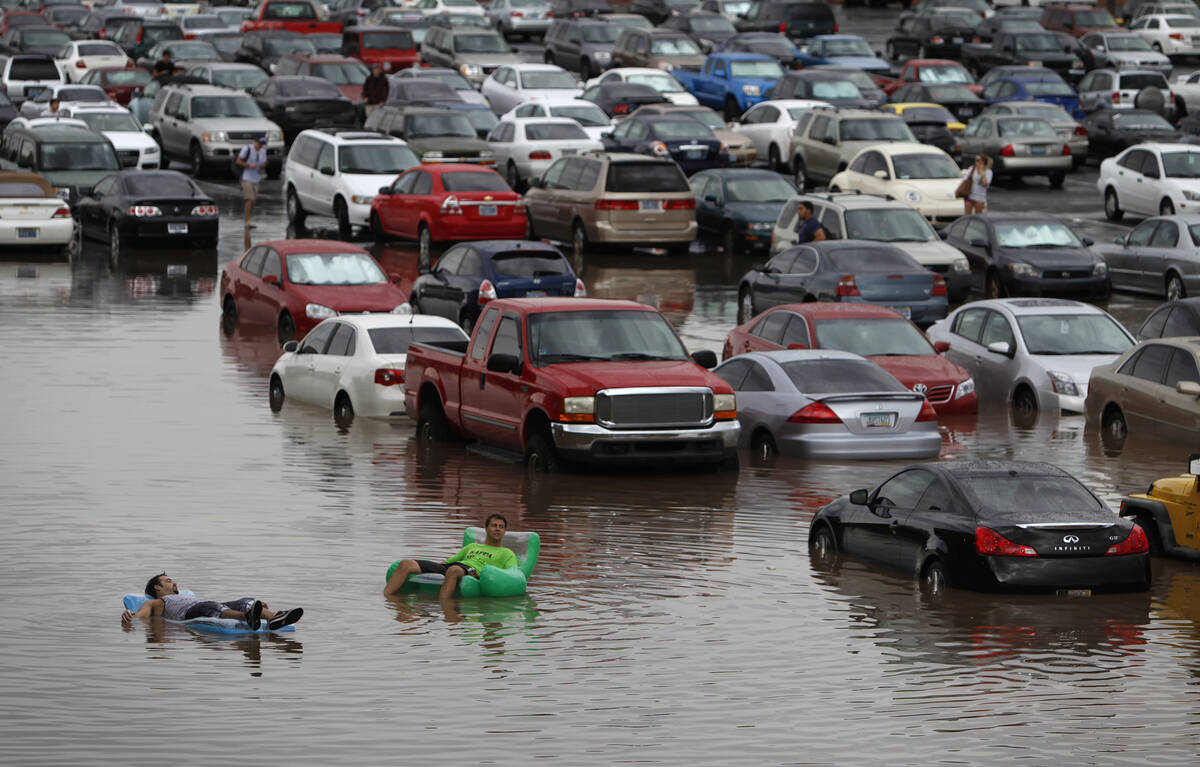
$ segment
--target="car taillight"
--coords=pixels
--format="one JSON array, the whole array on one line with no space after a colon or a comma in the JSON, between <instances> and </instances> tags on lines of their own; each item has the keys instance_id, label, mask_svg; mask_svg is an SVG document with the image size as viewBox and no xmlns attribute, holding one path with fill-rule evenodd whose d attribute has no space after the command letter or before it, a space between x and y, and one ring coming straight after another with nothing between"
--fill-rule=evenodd
<instances>
[{"instance_id":1,"label":"car taillight","mask_svg":"<svg viewBox=\"0 0 1200 767\"><path fill-rule=\"evenodd\" d=\"M1000 156L1007 157L1015 157L1014 147L1010 144L1005 146L1000 152Z\"/></svg>"},{"instance_id":2,"label":"car taillight","mask_svg":"<svg viewBox=\"0 0 1200 767\"><path fill-rule=\"evenodd\" d=\"M219 214L219 208L215 205L197 205L191 210L191 215L198 216L215 216Z\"/></svg>"},{"instance_id":3,"label":"car taillight","mask_svg":"<svg viewBox=\"0 0 1200 767\"><path fill-rule=\"evenodd\" d=\"M972 42L974 43L978 43L982 42L981 38L977 35L972 38Z\"/></svg>"},{"instance_id":4,"label":"car taillight","mask_svg":"<svg viewBox=\"0 0 1200 767\"><path fill-rule=\"evenodd\" d=\"M992 556L1038 557L1037 551L1031 547L1014 543L990 528L979 526L975 530L975 549L977 554Z\"/></svg>"},{"instance_id":5,"label":"car taillight","mask_svg":"<svg viewBox=\"0 0 1200 767\"><path fill-rule=\"evenodd\" d=\"M554 16L552 12L551 11L547 11L544 15L545 18L553 18Z\"/></svg>"},{"instance_id":6,"label":"car taillight","mask_svg":"<svg viewBox=\"0 0 1200 767\"><path fill-rule=\"evenodd\" d=\"M1069 145L1064 144L1060 154L1064 156L1071 156L1071 151Z\"/></svg>"},{"instance_id":7,"label":"car taillight","mask_svg":"<svg viewBox=\"0 0 1200 767\"><path fill-rule=\"evenodd\" d=\"M940 36L936 35L930 38L930 43L935 44L943 44L945 39Z\"/></svg>"},{"instance_id":8,"label":"car taillight","mask_svg":"<svg viewBox=\"0 0 1200 767\"><path fill-rule=\"evenodd\" d=\"M375 371L374 379L374 383L383 386L404 385L404 369L386 368L380 368Z\"/></svg>"},{"instance_id":9,"label":"car taillight","mask_svg":"<svg viewBox=\"0 0 1200 767\"><path fill-rule=\"evenodd\" d=\"M665 143L660 141L655 141L650 146L651 151L657 156L664 157L669 155L669 149Z\"/></svg>"},{"instance_id":10,"label":"car taillight","mask_svg":"<svg viewBox=\"0 0 1200 767\"><path fill-rule=\"evenodd\" d=\"M837 34L839 30L839 26L835 21L833 33Z\"/></svg>"},{"instance_id":11,"label":"car taillight","mask_svg":"<svg viewBox=\"0 0 1200 767\"><path fill-rule=\"evenodd\" d=\"M937 417L936 412L927 399L923 401L921 410L916 419L916 422L926 422L937 421Z\"/></svg>"},{"instance_id":12,"label":"car taillight","mask_svg":"<svg viewBox=\"0 0 1200 767\"><path fill-rule=\"evenodd\" d=\"M106 94L111 100L115 100L118 95L115 90L111 90L106 92Z\"/></svg>"},{"instance_id":13,"label":"car taillight","mask_svg":"<svg viewBox=\"0 0 1200 767\"><path fill-rule=\"evenodd\" d=\"M814 402L795 413L787 420L791 423L824 424L842 423L842 419L823 402Z\"/></svg>"},{"instance_id":14,"label":"car taillight","mask_svg":"<svg viewBox=\"0 0 1200 767\"><path fill-rule=\"evenodd\" d=\"M601 199L596 201L594 206L596 210L638 210L638 200L621 200Z\"/></svg>"},{"instance_id":15,"label":"car taillight","mask_svg":"<svg viewBox=\"0 0 1200 767\"><path fill-rule=\"evenodd\" d=\"M585 285L581 279L577 277L574 292L574 297L586 297L587 293Z\"/></svg>"},{"instance_id":16,"label":"car taillight","mask_svg":"<svg viewBox=\"0 0 1200 767\"><path fill-rule=\"evenodd\" d=\"M530 160L548 160L552 159L552 155L548 151L540 150L536 150L531 152L530 152L528 156Z\"/></svg>"},{"instance_id":17,"label":"car taillight","mask_svg":"<svg viewBox=\"0 0 1200 767\"><path fill-rule=\"evenodd\" d=\"M1168 38L1175 40L1182 40L1184 36L1180 33L1170 33Z\"/></svg>"},{"instance_id":18,"label":"car taillight","mask_svg":"<svg viewBox=\"0 0 1200 767\"><path fill-rule=\"evenodd\" d=\"M837 284L835 293L837 297L857 296L861 296L856 284L855 279L852 275L848 275L841 278Z\"/></svg>"},{"instance_id":19,"label":"car taillight","mask_svg":"<svg viewBox=\"0 0 1200 767\"><path fill-rule=\"evenodd\" d=\"M510 17L515 18L523 18L523 12L514 10L515 11L510 11Z\"/></svg>"},{"instance_id":20,"label":"car taillight","mask_svg":"<svg viewBox=\"0 0 1200 767\"><path fill-rule=\"evenodd\" d=\"M613 115L624 114L628 114L630 110L629 104L625 103L620 103L613 106Z\"/></svg>"},{"instance_id":21,"label":"car taillight","mask_svg":"<svg viewBox=\"0 0 1200 767\"><path fill-rule=\"evenodd\" d=\"M161 211L157 206L135 205L127 208L127 214L136 217L145 217L162 215Z\"/></svg>"},{"instance_id":22,"label":"car taillight","mask_svg":"<svg viewBox=\"0 0 1200 767\"><path fill-rule=\"evenodd\" d=\"M481 305L497 298L497 292L490 280L484 279L480 285L478 296L478 303Z\"/></svg>"},{"instance_id":23,"label":"car taillight","mask_svg":"<svg viewBox=\"0 0 1200 767\"><path fill-rule=\"evenodd\" d=\"M440 209L442 214L450 215L459 214L463 212L458 199L455 195L450 195L444 199Z\"/></svg>"},{"instance_id":24,"label":"car taillight","mask_svg":"<svg viewBox=\"0 0 1200 767\"><path fill-rule=\"evenodd\" d=\"M689 199L665 200L663 206L664 210L695 210L695 198L687 198Z\"/></svg>"},{"instance_id":25,"label":"car taillight","mask_svg":"<svg viewBox=\"0 0 1200 767\"><path fill-rule=\"evenodd\" d=\"M786 34L787 30L787 23L788 22L784 21L779 23L778 34Z\"/></svg>"},{"instance_id":26,"label":"car taillight","mask_svg":"<svg viewBox=\"0 0 1200 767\"><path fill-rule=\"evenodd\" d=\"M1119 104L1121 100L1120 92L1112 92L1112 104Z\"/></svg>"},{"instance_id":27,"label":"car taillight","mask_svg":"<svg viewBox=\"0 0 1200 767\"><path fill-rule=\"evenodd\" d=\"M1077 125L1074 130L1074 135L1080 137L1087 137L1088 135L1087 129L1081 125Z\"/></svg>"},{"instance_id":28,"label":"car taillight","mask_svg":"<svg viewBox=\"0 0 1200 767\"><path fill-rule=\"evenodd\" d=\"M51 218L58 219L71 217L71 212L69 208L65 207L61 207L55 211Z\"/></svg>"},{"instance_id":29,"label":"car taillight","mask_svg":"<svg viewBox=\"0 0 1200 767\"><path fill-rule=\"evenodd\" d=\"M1108 548L1105 555L1110 556L1144 553L1149 551L1149 544L1148 539L1144 531L1139 525L1135 524L1130 533L1125 540Z\"/></svg>"},{"instance_id":30,"label":"car taillight","mask_svg":"<svg viewBox=\"0 0 1200 767\"><path fill-rule=\"evenodd\" d=\"M931 296L944 296L948 295L944 278L939 274L934 274L931 292Z\"/></svg>"},{"instance_id":31,"label":"car taillight","mask_svg":"<svg viewBox=\"0 0 1200 767\"><path fill-rule=\"evenodd\" d=\"M86 65L84 61L81 59L76 61L76 68L81 69L86 69Z\"/></svg>"}]
</instances>

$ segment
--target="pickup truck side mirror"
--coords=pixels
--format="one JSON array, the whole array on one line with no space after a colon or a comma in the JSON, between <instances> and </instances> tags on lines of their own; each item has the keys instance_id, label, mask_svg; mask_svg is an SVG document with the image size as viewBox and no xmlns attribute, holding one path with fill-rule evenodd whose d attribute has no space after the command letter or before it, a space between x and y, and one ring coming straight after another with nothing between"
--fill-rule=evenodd
<instances>
[{"instance_id":1,"label":"pickup truck side mirror","mask_svg":"<svg viewBox=\"0 0 1200 767\"><path fill-rule=\"evenodd\" d=\"M519 358L514 355L499 353L495 353L488 357L486 365L486 369L490 372L520 374L522 366Z\"/></svg>"},{"instance_id":2,"label":"pickup truck side mirror","mask_svg":"<svg viewBox=\"0 0 1200 767\"><path fill-rule=\"evenodd\" d=\"M707 369L713 369L718 363L715 352L708 350L699 350L691 354L691 359L697 364Z\"/></svg>"},{"instance_id":3,"label":"pickup truck side mirror","mask_svg":"<svg viewBox=\"0 0 1200 767\"><path fill-rule=\"evenodd\" d=\"M948 342L944 341L938 341L933 344L933 348L936 354L940 354L944 353L950 350L951 346Z\"/></svg>"},{"instance_id":4,"label":"pickup truck side mirror","mask_svg":"<svg viewBox=\"0 0 1200 767\"><path fill-rule=\"evenodd\" d=\"M295 353L299 348L299 342L295 340L290 340L284 344L283 349L284 352L290 352Z\"/></svg>"},{"instance_id":5,"label":"pickup truck side mirror","mask_svg":"<svg viewBox=\"0 0 1200 767\"><path fill-rule=\"evenodd\" d=\"M849 499L850 503L861 506L866 505L868 501L869 493L867 489L858 489L850 492Z\"/></svg>"}]
</instances>

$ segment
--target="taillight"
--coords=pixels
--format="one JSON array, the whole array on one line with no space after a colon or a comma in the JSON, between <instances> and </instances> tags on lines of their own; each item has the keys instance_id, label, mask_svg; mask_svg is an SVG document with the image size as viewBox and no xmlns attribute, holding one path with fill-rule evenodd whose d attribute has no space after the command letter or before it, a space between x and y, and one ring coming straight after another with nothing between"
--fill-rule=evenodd
<instances>
[{"instance_id":1,"label":"taillight","mask_svg":"<svg viewBox=\"0 0 1200 767\"><path fill-rule=\"evenodd\" d=\"M1120 92L1112 92L1112 104L1119 104L1121 100Z\"/></svg>"},{"instance_id":2,"label":"taillight","mask_svg":"<svg viewBox=\"0 0 1200 767\"><path fill-rule=\"evenodd\" d=\"M1000 156L1007 157L1015 157L1014 147L1010 144L1005 146L1000 152Z\"/></svg>"},{"instance_id":3,"label":"taillight","mask_svg":"<svg viewBox=\"0 0 1200 767\"><path fill-rule=\"evenodd\" d=\"M523 18L523 12L514 10L515 11L510 11L510 17L515 18Z\"/></svg>"},{"instance_id":4,"label":"taillight","mask_svg":"<svg viewBox=\"0 0 1200 767\"><path fill-rule=\"evenodd\" d=\"M157 206L135 205L127 208L127 214L136 217L145 217L162 215L161 211Z\"/></svg>"},{"instance_id":5,"label":"taillight","mask_svg":"<svg viewBox=\"0 0 1200 767\"><path fill-rule=\"evenodd\" d=\"M374 379L374 383L383 386L404 385L404 369L386 368L380 368L375 371Z\"/></svg>"},{"instance_id":6,"label":"taillight","mask_svg":"<svg viewBox=\"0 0 1200 767\"><path fill-rule=\"evenodd\" d=\"M787 30L787 22L783 21L785 22L780 22L778 30L778 34L786 34Z\"/></svg>"},{"instance_id":7,"label":"taillight","mask_svg":"<svg viewBox=\"0 0 1200 767\"><path fill-rule=\"evenodd\" d=\"M1168 38L1175 40L1182 40L1184 36L1180 33L1170 33Z\"/></svg>"},{"instance_id":8,"label":"taillight","mask_svg":"<svg viewBox=\"0 0 1200 767\"><path fill-rule=\"evenodd\" d=\"M837 35L839 28L839 26L835 21L833 33Z\"/></svg>"},{"instance_id":9,"label":"taillight","mask_svg":"<svg viewBox=\"0 0 1200 767\"><path fill-rule=\"evenodd\" d=\"M945 39L940 36L936 35L930 39L930 43L935 44L943 44Z\"/></svg>"},{"instance_id":10,"label":"taillight","mask_svg":"<svg viewBox=\"0 0 1200 767\"><path fill-rule=\"evenodd\" d=\"M852 275L848 275L841 278L837 284L835 293L837 297L861 296L856 284L855 279Z\"/></svg>"},{"instance_id":11,"label":"taillight","mask_svg":"<svg viewBox=\"0 0 1200 767\"><path fill-rule=\"evenodd\" d=\"M788 418L788 422L793 423L822 424L830 424L843 423L839 416L823 402L815 402L798 411Z\"/></svg>"},{"instance_id":12,"label":"taillight","mask_svg":"<svg viewBox=\"0 0 1200 767\"><path fill-rule=\"evenodd\" d=\"M1074 130L1074 135L1080 137L1087 137L1088 135L1087 129L1081 125L1077 125Z\"/></svg>"},{"instance_id":13,"label":"taillight","mask_svg":"<svg viewBox=\"0 0 1200 767\"><path fill-rule=\"evenodd\" d=\"M916 419L916 422L929 422L937 420L936 412L927 399L923 401L921 410Z\"/></svg>"},{"instance_id":14,"label":"taillight","mask_svg":"<svg viewBox=\"0 0 1200 767\"><path fill-rule=\"evenodd\" d=\"M62 207L57 209L51 217L52 219L71 218L71 213L70 208Z\"/></svg>"},{"instance_id":15,"label":"taillight","mask_svg":"<svg viewBox=\"0 0 1200 767\"><path fill-rule=\"evenodd\" d=\"M536 150L531 152L530 152L528 156L530 160L548 160L552 159L552 155L548 151L540 150Z\"/></svg>"},{"instance_id":16,"label":"taillight","mask_svg":"<svg viewBox=\"0 0 1200 767\"><path fill-rule=\"evenodd\" d=\"M1071 156L1071 151L1069 145L1064 144L1061 151L1061 155L1066 156Z\"/></svg>"},{"instance_id":17,"label":"taillight","mask_svg":"<svg viewBox=\"0 0 1200 767\"><path fill-rule=\"evenodd\" d=\"M978 43L982 42L981 38L977 35L972 38L972 42L974 43Z\"/></svg>"},{"instance_id":18,"label":"taillight","mask_svg":"<svg viewBox=\"0 0 1200 767\"><path fill-rule=\"evenodd\" d=\"M664 210L695 210L695 198L687 198L689 199L665 200L663 206Z\"/></svg>"},{"instance_id":19,"label":"taillight","mask_svg":"<svg viewBox=\"0 0 1200 767\"><path fill-rule=\"evenodd\" d=\"M585 285L581 279L577 277L575 286L574 295L576 297L586 297L587 294Z\"/></svg>"},{"instance_id":20,"label":"taillight","mask_svg":"<svg viewBox=\"0 0 1200 767\"><path fill-rule=\"evenodd\" d=\"M553 12L549 11L547 11L544 15L545 18L553 18Z\"/></svg>"},{"instance_id":21,"label":"taillight","mask_svg":"<svg viewBox=\"0 0 1200 767\"><path fill-rule=\"evenodd\" d=\"M1144 553L1149 551L1149 543L1144 530L1136 523L1130 533L1125 540L1108 548L1106 552L1106 556L1112 556Z\"/></svg>"},{"instance_id":22,"label":"taillight","mask_svg":"<svg viewBox=\"0 0 1200 767\"><path fill-rule=\"evenodd\" d=\"M1031 547L1014 543L990 528L979 526L975 530L975 549L977 554L992 556L1038 557L1037 551Z\"/></svg>"},{"instance_id":23,"label":"taillight","mask_svg":"<svg viewBox=\"0 0 1200 767\"><path fill-rule=\"evenodd\" d=\"M484 279L479 287L478 302L481 305L497 298L497 292L490 280Z\"/></svg>"},{"instance_id":24,"label":"taillight","mask_svg":"<svg viewBox=\"0 0 1200 767\"><path fill-rule=\"evenodd\" d=\"M628 114L630 110L629 108L629 104L625 103L620 103L613 106L613 115L624 114Z\"/></svg>"},{"instance_id":25,"label":"taillight","mask_svg":"<svg viewBox=\"0 0 1200 767\"><path fill-rule=\"evenodd\" d=\"M933 283L931 291L931 296L944 296L948 295L944 278L939 274L933 274Z\"/></svg>"},{"instance_id":26,"label":"taillight","mask_svg":"<svg viewBox=\"0 0 1200 767\"><path fill-rule=\"evenodd\" d=\"M197 205L192 209L191 214L195 216L215 216L219 214L219 208L215 205Z\"/></svg>"},{"instance_id":27,"label":"taillight","mask_svg":"<svg viewBox=\"0 0 1200 767\"><path fill-rule=\"evenodd\" d=\"M76 68L81 69L86 69L86 65L84 61L81 59L76 61Z\"/></svg>"},{"instance_id":28,"label":"taillight","mask_svg":"<svg viewBox=\"0 0 1200 767\"><path fill-rule=\"evenodd\" d=\"M463 212L458 199L455 195L450 195L444 199L440 209L442 214L452 215L459 214Z\"/></svg>"},{"instance_id":29,"label":"taillight","mask_svg":"<svg viewBox=\"0 0 1200 767\"><path fill-rule=\"evenodd\" d=\"M665 156L669 155L669 149L666 144L660 141L651 143L650 148L653 153L658 156Z\"/></svg>"},{"instance_id":30,"label":"taillight","mask_svg":"<svg viewBox=\"0 0 1200 767\"><path fill-rule=\"evenodd\" d=\"M594 206L596 210L638 210L638 200L622 200L600 199L595 202Z\"/></svg>"}]
</instances>

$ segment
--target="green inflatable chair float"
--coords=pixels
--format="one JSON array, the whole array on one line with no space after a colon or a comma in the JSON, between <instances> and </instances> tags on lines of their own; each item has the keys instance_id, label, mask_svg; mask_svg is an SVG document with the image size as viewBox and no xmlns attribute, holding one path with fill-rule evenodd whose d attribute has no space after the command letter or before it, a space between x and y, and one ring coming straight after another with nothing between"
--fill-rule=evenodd
<instances>
[{"instance_id":1,"label":"green inflatable chair float","mask_svg":"<svg viewBox=\"0 0 1200 767\"><path fill-rule=\"evenodd\" d=\"M502 545L515 553L519 563L518 567L500 568L490 565L484 566L478 577L466 576L460 580L456 593L464 597L506 597L522 595L526 593L528 579L534 570L540 549L540 538L536 532L509 532L503 536ZM421 573L409 576L400 591L433 594L438 594L445 577L435 573ZM486 544L486 531L480 527L469 527L464 531L463 546L473 543ZM388 568L385 580L390 578L402 560L397 560Z\"/></svg>"}]
</instances>

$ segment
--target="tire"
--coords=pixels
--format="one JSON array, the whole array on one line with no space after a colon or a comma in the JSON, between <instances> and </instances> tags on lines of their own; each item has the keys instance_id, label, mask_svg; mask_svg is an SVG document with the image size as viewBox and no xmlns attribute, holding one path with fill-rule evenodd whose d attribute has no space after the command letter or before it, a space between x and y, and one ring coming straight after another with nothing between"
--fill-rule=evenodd
<instances>
[{"instance_id":1,"label":"tire","mask_svg":"<svg viewBox=\"0 0 1200 767\"><path fill-rule=\"evenodd\" d=\"M737 239L732 224L724 229L722 239L724 253L728 256L733 256L738 254L739 250Z\"/></svg>"},{"instance_id":2,"label":"tire","mask_svg":"<svg viewBox=\"0 0 1200 767\"><path fill-rule=\"evenodd\" d=\"M543 433L535 433L527 440L524 453L524 461L527 472L542 474L557 473L561 468L557 453L553 445Z\"/></svg>"},{"instance_id":3,"label":"tire","mask_svg":"<svg viewBox=\"0 0 1200 767\"><path fill-rule=\"evenodd\" d=\"M806 167L801 157L797 155L794 160L793 165L794 171L793 173L795 185L800 192L806 191L808 179Z\"/></svg>"},{"instance_id":4,"label":"tire","mask_svg":"<svg viewBox=\"0 0 1200 767\"><path fill-rule=\"evenodd\" d=\"M198 144L193 143L189 151L189 159L192 165L191 172L192 177L198 179L203 178L205 171L205 167L202 150Z\"/></svg>"},{"instance_id":5,"label":"tire","mask_svg":"<svg viewBox=\"0 0 1200 767\"><path fill-rule=\"evenodd\" d=\"M283 312L280 316L277 322L277 336L278 340L281 345L296 338L296 328L294 320L289 313Z\"/></svg>"},{"instance_id":6,"label":"tire","mask_svg":"<svg viewBox=\"0 0 1200 767\"><path fill-rule=\"evenodd\" d=\"M771 169L780 172L787 172L783 165L779 148L775 144L771 144L768 151L768 164Z\"/></svg>"},{"instance_id":7,"label":"tire","mask_svg":"<svg viewBox=\"0 0 1200 767\"><path fill-rule=\"evenodd\" d=\"M1186 102L1183 97L1176 95L1175 101L1176 111L1176 117L1182 118L1188 114Z\"/></svg>"},{"instance_id":8,"label":"tire","mask_svg":"<svg viewBox=\"0 0 1200 767\"><path fill-rule=\"evenodd\" d=\"M1102 427L1113 439L1123 439L1128 433L1127 424L1122 412L1119 407L1112 405L1105 413L1102 419Z\"/></svg>"},{"instance_id":9,"label":"tire","mask_svg":"<svg viewBox=\"0 0 1200 767\"><path fill-rule=\"evenodd\" d=\"M779 452L775 442L771 434L764 430L754 434L751 441L751 453L759 464L767 464L774 461L778 457Z\"/></svg>"},{"instance_id":10,"label":"tire","mask_svg":"<svg viewBox=\"0 0 1200 767\"><path fill-rule=\"evenodd\" d=\"M334 200L334 214L338 224L339 235L344 238L348 238L352 231L352 226L348 217L348 207L344 199L339 196Z\"/></svg>"},{"instance_id":11,"label":"tire","mask_svg":"<svg viewBox=\"0 0 1200 767\"><path fill-rule=\"evenodd\" d=\"M1168 274L1165 284L1165 293L1167 301L1177 301L1186 297L1186 291L1183 282L1178 274L1172 272Z\"/></svg>"},{"instance_id":12,"label":"tire","mask_svg":"<svg viewBox=\"0 0 1200 767\"><path fill-rule=\"evenodd\" d=\"M347 428L353 423L355 415L353 406L349 396L344 392L342 392L336 397L333 410L333 415L335 423L339 428Z\"/></svg>"},{"instance_id":13,"label":"tire","mask_svg":"<svg viewBox=\"0 0 1200 767\"><path fill-rule=\"evenodd\" d=\"M286 195L286 208L288 220L297 227L302 227L306 219L307 213L304 209L293 186L289 184Z\"/></svg>"},{"instance_id":14,"label":"tire","mask_svg":"<svg viewBox=\"0 0 1200 767\"><path fill-rule=\"evenodd\" d=\"M429 263L431 258L432 246L432 238L431 233L427 225L422 224L419 226L418 239L418 244L419 256L422 263Z\"/></svg>"},{"instance_id":15,"label":"tire","mask_svg":"<svg viewBox=\"0 0 1200 767\"><path fill-rule=\"evenodd\" d=\"M572 243L575 256L580 257L584 256L588 248L588 240L585 226L582 221L576 220L572 228Z\"/></svg>"},{"instance_id":16,"label":"tire","mask_svg":"<svg viewBox=\"0 0 1200 767\"><path fill-rule=\"evenodd\" d=\"M111 222L109 226L110 258L110 265L114 270L118 267L120 259L120 252L123 244L120 233L119 225L115 222Z\"/></svg>"},{"instance_id":17,"label":"tire","mask_svg":"<svg viewBox=\"0 0 1200 767\"><path fill-rule=\"evenodd\" d=\"M823 523L811 536L808 544L810 560L815 564L829 564L836 560L838 553L836 539L828 526Z\"/></svg>"},{"instance_id":18,"label":"tire","mask_svg":"<svg viewBox=\"0 0 1200 767\"><path fill-rule=\"evenodd\" d=\"M1000 298L1005 297L1006 292L998 276L994 271L987 275L985 283L985 297L989 299Z\"/></svg>"},{"instance_id":19,"label":"tire","mask_svg":"<svg viewBox=\"0 0 1200 767\"><path fill-rule=\"evenodd\" d=\"M271 377L269 385L269 403L270 409L274 412L278 412L282 409L285 399L285 392L280 378L276 375Z\"/></svg>"},{"instance_id":20,"label":"tire","mask_svg":"<svg viewBox=\"0 0 1200 767\"><path fill-rule=\"evenodd\" d=\"M737 321L739 325L746 323L755 315L753 303L753 294L748 288L744 288L739 294L737 313Z\"/></svg>"},{"instance_id":21,"label":"tire","mask_svg":"<svg viewBox=\"0 0 1200 767\"><path fill-rule=\"evenodd\" d=\"M1163 216L1174 215L1175 211L1175 207L1172 201L1165 197L1160 203L1159 208L1159 215Z\"/></svg>"},{"instance_id":22,"label":"tire","mask_svg":"<svg viewBox=\"0 0 1200 767\"><path fill-rule=\"evenodd\" d=\"M416 430L417 440L424 442L444 442L450 439L450 431L442 408L439 402L426 402L420 407Z\"/></svg>"},{"instance_id":23,"label":"tire","mask_svg":"<svg viewBox=\"0 0 1200 767\"><path fill-rule=\"evenodd\" d=\"M521 181L516 165L510 159L506 167L505 178L510 187L515 191L519 191L519 188Z\"/></svg>"},{"instance_id":24,"label":"tire","mask_svg":"<svg viewBox=\"0 0 1200 767\"><path fill-rule=\"evenodd\" d=\"M1066 173L1065 171L1054 171L1049 174L1048 177L1049 184L1052 189L1058 189L1062 187L1065 181Z\"/></svg>"},{"instance_id":25,"label":"tire","mask_svg":"<svg viewBox=\"0 0 1200 767\"><path fill-rule=\"evenodd\" d=\"M235 302L232 296L227 296L224 301L222 308L222 328L227 335L232 335L238 324L238 315Z\"/></svg>"},{"instance_id":26,"label":"tire","mask_svg":"<svg viewBox=\"0 0 1200 767\"><path fill-rule=\"evenodd\" d=\"M1160 54L1164 53L1160 44L1156 42L1152 44L1153 50Z\"/></svg>"},{"instance_id":27,"label":"tire","mask_svg":"<svg viewBox=\"0 0 1200 767\"><path fill-rule=\"evenodd\" d=\"M945 567L940 561L935 559L926 565L920 576L920 589L923 596L934 598L941 596L950 585L946 574Z\"/></svg>"},{"instance_id":28,"label":"tire","mask_svg":"<svg viewBox=\"0 0 1200 767\"><path fill-rule=\"evenodd\" d=\"M738 120L741 116L741 112L738 107L737 103L733 97L727 97L725 101L723 111L726 122L730 122Z\"/></svg>"},{"instance_id":29,"label":"tire","mask_svg":"<svg viewBox=\"0 0 1200 767\"><path fill-rule=\"evenodd\" d=\"M1120 222L1125 212L1119 207L1119 200L1115 189L1110 188L1105 191L1104 204L1105 214L1109 221L1116 222Z\"/></svg>"},{"instance_id":30,"label":"tire","mask_svg":"<svg viewBox=\"0 0 1200 767\"><path fill-rule=\"evenodd\" d=\"M1038 405L1035 395L1026 387L1022 386L1014 393L1012 404L1014 408L1026 414L1037 413L1038 409Z\"/></svg>"},{"instance_id":31,"label":"tire","mask_svg":"<svg viewBox=\"0 0 1200 767\"><path fill-rule=\"evenodd\" d=\"M370 229L376 242L380 243L384 242L387 238L382 226L378 213L376 211L372 211L369 218L370 224Z\"/></svg>"}]
</instances>

